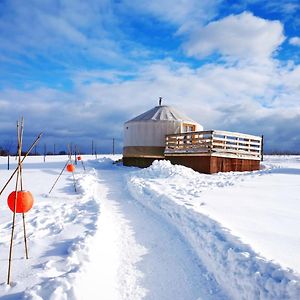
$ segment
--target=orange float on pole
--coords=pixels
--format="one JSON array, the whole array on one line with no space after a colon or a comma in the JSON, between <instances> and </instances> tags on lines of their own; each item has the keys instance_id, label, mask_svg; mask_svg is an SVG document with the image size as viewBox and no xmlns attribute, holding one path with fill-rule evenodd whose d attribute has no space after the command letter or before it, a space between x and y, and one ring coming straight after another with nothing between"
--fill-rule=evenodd
<instances>
[{"instance_id":1,"label":"orange float on pole","mask_svg":"<svg viewBox=\"0 0 300 300\"><path fill-rule=\"evenodd\" d=\"M56 184L61 176L65 169L69 172L72 173L73 177L74 185L75 192L77 192L76 186L76 182L74 174L75 170L75 167L73 163L72 162L72 158L71 160L72 153L70 149L70 147L68 144L68 156L69 156L67 161L63 167L60 173L56 179L49 192L49 196L50 194L54 188ZM76 156L75 157L76 159Z\"/></svg>"},{"instance_id":2,"label":"orange float on pole","mask_svg":"<svg viewBox=\"0 0 300 300\"><path fill-rule=\"evenodd\" d=\"M75 166L72 164L67 164L66 168L68 172L74 172L75 170Z\"/></svg>"},{"instance_id":3,"label":"orange float on pole","mask_svg":"<svg viewBox=\"0 0 300 300\"><path fill-rule=\"evenodd\" d=\"M17 122L17 129L18 151L18 166L16 170L8 181L8 183L16 172L17 174L16 182L15 186L15 190L8 197L7 202L9 207L13 213L13 219L12 224L10 244L9 255L8 271L7 278L7 284L10 284L11 268L12 263L13 245L14 234L16 218L16 213L22 213L23 223L24 242L26 259L28 259L28 252L26 232L25 213L31 209L33 205L33 198L30 192L23 190L22 169L22 163L25 158L21 159L22 151L23 137L24 121L23 116L21 120ZM6 187L7 183L3 189Z\"/></svg>"},{"instance_id":4,"label":"orange float on pole","mask_svg":"<svg viewBox=\"0 0 300 300\"><path fill-rule=\"evenodd\" d=\"M32 208L34 200L32 194L28 191L17 191L17 193L14 191L8 196L7 203L9 207L12 212L21 213L25 213L29 211ZM15 202L16 200L16 204Z\"/></svg>"},{"instance_id":5,"label":"orange float on pole","mask_svg":"<svg viewBox=\"0 0 300 300\"><path fill-rule=\"evenodd\" d=\"M17 131L18 153L16 159L18 158L18 164L16 168L1 190L0 195L1 195L16 174L15 192L11 193L9 197L8 202L9 206L13 213L13 219L12 223L10 244L9 255L9 259L7 279L7 284L10 284L11 269L13 249L14 229L15 229L16 213L22 213L23 223L24 239L26 259L28 259L28 253L26 233L25 218L25 212L32 208L33 200L31 193L32 203L30 204L31 200L28 199L29 195L29 192L23 191L22 184L22 164L32 150L36 145L40 139L43 133L41 132L32 144L26 154L21 159L22 149L23 135L24 121L23 116L21 120L17 122ZM23 202L17 200L21 196L17 194L22 191L26 196L20 198L25 198L26 205L24 204L19 207L19 204ZM19 185L21 191L18 191Z\"/></svg>"},{"instance_id":6,"label":"orange float on pole","mask_svg":"<svg viewBox=\"0 0 300 300\"><path fill-rule=\"evenodd\" d=\"M85 169L86 171L85 166L81 155L80 154L77 156L77 160L80 161L81 161L82 166L85 172Z\"/></svg>"}]
</instances>

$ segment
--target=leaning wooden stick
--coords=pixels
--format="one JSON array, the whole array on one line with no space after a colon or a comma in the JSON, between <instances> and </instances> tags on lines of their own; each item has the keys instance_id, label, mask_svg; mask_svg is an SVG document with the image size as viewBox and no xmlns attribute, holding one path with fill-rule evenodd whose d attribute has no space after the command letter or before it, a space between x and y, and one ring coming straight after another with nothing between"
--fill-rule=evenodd
<instances>
[{"instance_id":1,"label":"leaning wooden stick","mask_svg":"<svg viewBox=\"0 0 300 300\"><path fill-rule=\"evenodd\" d=\"M18 145L18 162L17 175L15 187L15 192L14 207L13 216L12 227L10 245L9 258L8 271L7 280L7 284L10 284L11 266L12 255L13 247L14 230L15 226L16 209L17 205L17 195L19 179L20 175L21 163L21 147L20 128L20 124L18 120L17 125Z\"/></svg>"},{"instance_id":2,"label":"leaning wooden stick","mask_svg":"<svg viewBox=\"0 0 300 300\"><path fill-rule=\"evenodd\" d=\"M69 143L67 146L69 160L71 163L72 157L71 158L72 154L71 149Z\"/></svg>"},{"instance_id":3,"label":"leaning wooden stick","mask_svg":"<svg viewBox=\"0 0 300 300\"><path fill-rule=\"evenodd\" d=\"M50 194L58 181L66 167L69 162L69 159L65 164L56 180L55 181L49 192L49 194Z\"/></svg>"},{"instance_id":4,"label":"leaning wooden stick","mask_svg":"<svg viewBox=\"0 0 300 300\"><path fill-rule=\"evenodd\" d=\"M29 259L28 248L27 237L26 230L25 215L26 214L22 213L23 227L24 242L25 250L25 255L26 259Z\"/></svg>"},{"instance_id":5,"label":"leaning wooden stick","mask_svg":"<svg viewBox=\"0 0 300 300\"><path fill-rule=\"evenodd\" d=\"M83 168L85 172L86 170L86 169L83 161L79 150L78 151L78 156L77 160L80 160Z\"/></svg>"},{"instance_id":6,"label":"leaning wooden stick","mask_svg":"<svg viewBox=\"0 0 300 300\"><path fill-rule=\"evenodd\" d=\"M28 253L27 236L26 231L25 214L26 213L22 213L23 227L24 244L25 250L25 256L27 260L29 258ZM24 119L22 118L21 130L20 137L20 147L22 151L22 149L23 144L23 140L24 124ZM20 186L22 192L23 190L23 178L22 173L23 169L22 167L22 163L21 163L19 171L20 173ZM21 154L22 152L21 150Z\"/></svg>"},{"instance_id":7,"label":"leaning wooden stick","mask_svg":"<svg viewBox=\"0 0 300 300\"><path fill-rule=\"evenodd\" d=\"M72 152L70 148L70 147L69 143L67 146L68 150L69 160L70 164L72 164ZM74 174L74 170L70 171L72 172L73 182L75 191L77 194L76 184L76 180ZM74 168L75 170L75 167Z\"/></svg>"},{"instance_id":8,"label":"leaning wooden stick","mask_svg":"<svg viewBox=\"0 0 300 300\"><path fill-rule=\"evenodd\" d=\"M30 147L29 149L21 161L22 164L27 157L38 142L40 139L43 133L41 132L33 143ZM19 164L16 169L14 171L11 176L6 183L0 192L0 196L1 195L9 183L12 179L13 177L19 169Z\"/></svg>"}]
</instances>

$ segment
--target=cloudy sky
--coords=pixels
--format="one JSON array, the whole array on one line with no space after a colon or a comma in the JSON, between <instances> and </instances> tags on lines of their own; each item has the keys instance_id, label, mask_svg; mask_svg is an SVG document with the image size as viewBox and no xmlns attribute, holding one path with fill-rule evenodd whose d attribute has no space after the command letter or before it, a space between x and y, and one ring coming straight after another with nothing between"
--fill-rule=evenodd
<instances>
[{"instance_id":1,"label":"cloudy sky","mask_svg":"<svg viewBox=\"0 0 300 300\"><path fill-rule=\"evenodd\" d=\"M0 146L5 147L15 139L15 122L19 116L25 115L25 141L27 145L41 129L46 132L40 146L46 144L49 150L55 142L59 151L68 143L78 144L84 152L90 149L91 140L95 141L99 152L111 151L111 138L115 138L120 152L122 145L122 126L124 122L156 105L160 95L165 103L175 106L203 125L205 129L222 129L259 135L265 134L267 150L281 150L300 151L300 0L242 0L238 1L206 0L84 0L0 0Z\"/></svg>"}]
</instances>

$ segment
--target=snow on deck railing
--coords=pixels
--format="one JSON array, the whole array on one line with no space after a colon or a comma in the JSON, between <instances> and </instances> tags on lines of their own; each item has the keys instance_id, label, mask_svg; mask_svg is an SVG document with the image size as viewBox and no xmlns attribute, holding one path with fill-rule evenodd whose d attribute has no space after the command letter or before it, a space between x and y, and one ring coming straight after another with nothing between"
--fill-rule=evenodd
<instances>
[{"instance_id":1,"label":"snow on deck railing","mask_svg":"<svg viewBox=\"0 0 300 300\"><path fill-rule=\"evenodd\" d=\"M206 155L232 157L239 158L254 159L261 160L262 138L257 136L233 132L214 130L210 130L208 131L198 131L166 135L166 142L165 155L180 154L184 154L188 153Z\"/></svg>"}]
</instances>

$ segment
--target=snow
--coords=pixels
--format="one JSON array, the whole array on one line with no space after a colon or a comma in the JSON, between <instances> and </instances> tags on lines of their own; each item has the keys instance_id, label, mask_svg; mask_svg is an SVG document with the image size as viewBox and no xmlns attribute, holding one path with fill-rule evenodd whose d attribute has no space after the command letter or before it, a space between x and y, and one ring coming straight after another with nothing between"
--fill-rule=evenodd
<instances>
[{"instance_id":1,"label":"snow","mask_svg":"<svg viewBox=\"0 0 300 300\"><path fill-rule=\"evenodd\" d=\"M26 214L27 231L29 246L29 260L24 259L23 230L20 215L17 215L16 233L14 243L12 270L11 276L12 280L11 286L6 285L7 264L12 214L8 209L5 199L14 188L14 181L10 184L3 194L1 204L1 223L0 227L1 237L0 247L1 251L0 255L2 264L0 295L11 295L11 299L19 299L23 297L31 299L57 299L58 293L61 298L73 296L72 282L76 273L86 259L89 241L96 230L94 224L99 205L93 198L94 178L93 171L84 175L77 174L78 195L74 191L72 176L65 172L50 196L48 193L55 179L66 162L67 157L47 157L47 162L43 163L43 157L29 157L24 164L23 174L24 178L24 188L29 190L34 194L35 202L32 210ZM5 170L5 161L1 166L1 187L12 172ZM79 164L78 170L82 169ZM15 164L14 159L10 160Z\"/></svg>"},{"instance_id":2,"label":"snow","mask_svg":"<svg viewBox=\"0 0 300 300\"><path fill-rule=\"evenodd\" d=\"M0 281L0 299L92 299L96 296L100 299L298 299L300 294L300 268L298 256L300 249L299 231L300 209L300 186L298 178L300 174L300 157L266 157L263 170L254 172L235 172L210 175L200 174L182 166L174 166L166 161L155 162L147 169L128 168L112 162L122 156L115 155L103 157L82 156L86 167L86 172L79 161L75 174L77 189L75 194L72 176L65 171L50 195L49 190L66 162L66 156L47 156L45 164L42 157L27 157L24 166L24 187L34 195L35 202L32 210L26 214L26 218L29 247L29 260L24 259L24 249L21 217L17 214L17 221L12 270L12 283L9 287L6 283L9 244L12 215L5 200L14 187L13 181L1 196L0 209L0 258L2 262ZM0 156L0 187L12 173L6 169L6 158ZM11 157L11 163L15 165L16 161Z\"/></svg>"},{"instance_id":3,"label":"snow","mask_svg":"<svg viewBox=\"0 0 300 300\"><path fill-rule=\"evenodd\" d=\"M97 163L91 163L98 171L98 188L101 195L101 211L98 228L93 244L90 248L90 263L86 264L78 279L81 288L75 290L76 297L80 299L92 298L96 294L101 299L174 299L178 297L182 299L216 299L228 299L204 267L200 266L197 258L174 228L151 212L147 210L131 197L127 190L123 176L132 170L118 166L112 167L112 160L100 159Z\"/></svg>"},{"instance_id":4,"label":"snow","mask_svg":"<svg viewBox=\"0 0 300 300\"><path fill-rule=\"evenodd\" d=\"M167 161L155 161L151 167L128 175L128 187L134 197L146 206L159 214L178 229L197 253L199 258L233 299L296 299L300 295L299 266L298 254L300 250L299 237L300 204L299 197L300 188L298 177L300 170L299 157L291 158L287 161L284 157L280 159L268 158L264 170L255 172L238 172L222 173L211 175L200 174L182 166L173 166Z\"/></svg>"},{"instance_id":5,"label":"snow","mask_svg":"<svg viewBox=\"0 0 300 300\"><path fill-rule=\"evenodd\" d=\"M49 190L65 163L67 157L47 157L45 164L42 157L29 157L24 166L24 187L34 193L35 203L33 208L26 216L30 259L25 261L24 256L22 229L19 216L13 257L12 283L9 287L6 283L6 270L12 213L7 208L5 201L0 202L3 214L0 225L2 236L0 258L4 262L0 288L0 297L4 299L92 299L96 295L101 299L174 299L178 297L184 299L227 299L227 297L213 277L199 262L195 254L185 242L175 228L151 212L147 210L131 197L126 188L123 176L132 170L112 164L111 158L88 160L85 156L86 172L78 165L76 171L77 193L74 192L72 176L65 171L50 195ZM5 170L5 159L2 158L1 171L1 185L12 172ZM3 196L4 200L13 187L12 182Z\"/></svg>"}]
</instances>

